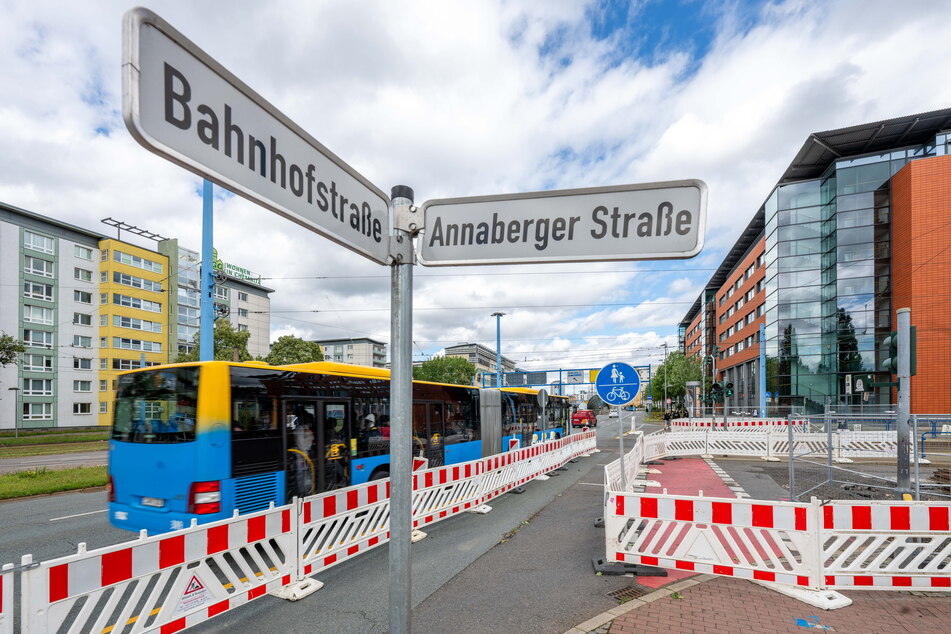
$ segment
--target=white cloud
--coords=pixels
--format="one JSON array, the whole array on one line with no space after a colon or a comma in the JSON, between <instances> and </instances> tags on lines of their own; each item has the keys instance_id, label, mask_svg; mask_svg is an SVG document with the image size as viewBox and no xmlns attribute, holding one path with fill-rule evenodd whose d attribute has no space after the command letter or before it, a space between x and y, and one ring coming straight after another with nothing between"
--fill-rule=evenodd
<instances>
[{"instance_id":1,"label":"white cloud","mask_svg":"<svg viewBox=\"0 0 951 634\"><path fill-rule=\"evenodd\" d=\"M707 248L698 258L652 267L630 263L416 270L414 354L431 353L459 341L476 340L495 347L495 310L507 312L502 324L504 352L531 367L584 365L615 356L657 359L662 341L675 346L677 324L809 133L948 106L951 95L946 83L951 35L951 4L920 1L904 12L889 2L780 2L764 5L762 18L745 31L728 11L718 16L718 35L699 64L678 46L645 60L617 57L628 30L601 41L593 40L585 15L602 7L594 2L312 2L152 2L153 9L384 191L396 183L414 186L418 199L701 177L710 186ZM173 237L192 249L201 246L199 179L135 144L121 123L121 18L129 3L12 2L0 6L0 79L7 88L0 110L0 201L111 235L99 219L109 216ZM236 196L216 203L216 245L227 260L261 273L273 289L272 336L291 333L309 337L367 336L389 341L389 271Z\"/></svg>"}]
</instances>

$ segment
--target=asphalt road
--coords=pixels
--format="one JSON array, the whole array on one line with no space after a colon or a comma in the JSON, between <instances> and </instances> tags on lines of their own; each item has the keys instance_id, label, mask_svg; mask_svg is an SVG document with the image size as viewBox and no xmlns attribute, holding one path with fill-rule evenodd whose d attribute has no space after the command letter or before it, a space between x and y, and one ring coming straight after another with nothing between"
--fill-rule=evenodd
<instances>
[{"instance_id":1,"label":"asphalt road","mask_svg":"<svg viewBox=\"0 0 951 634\"><path fill-rule=\"evenodd\" d=\"M617 457L619 427L630 430L630 413L624 412L620 421L602 415L596 428L600 453L576 461L547 481L528 483L522 495L508 494L492 501L493 511L486 515L463 514L428 527L429 537L413 546L413 629L417 632L544 632L563 631L618 604L605 594L630 585L626 577L595 576L590 559L604 556L604 531L593 527L594 518L601 516L603 465ZM265 597L190 630L197 632L386 632L388 619L388 549L385 545L318 575L327 586L312 596L296 603ZM4 540L0 541L0 563L18 562L21 554L32 553L36 562L73 553L80 541L91 549L134 539L135 535L109 526L104 492L56 495L0 504L0 523L4 528ZM648 434L659 426L646 426Z\"/></svg>"}]
</instances>

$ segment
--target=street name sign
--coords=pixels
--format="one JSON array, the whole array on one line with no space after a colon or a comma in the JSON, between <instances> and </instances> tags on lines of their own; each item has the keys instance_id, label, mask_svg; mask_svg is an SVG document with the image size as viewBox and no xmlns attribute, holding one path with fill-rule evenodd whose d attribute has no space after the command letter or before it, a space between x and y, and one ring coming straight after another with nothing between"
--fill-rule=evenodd
<instances>
[{"instance_id":1,"label":"street name sign","mask_svg":"<svg viewBox=\"0 0 951 634\"><path fill-rule=\"evenodd\" d=\"M597 393L605 404L613 406L621 406L626 405L634 400L640 388L640 379L638 373L627 363L615 362L604 366L598 373L595 383Z\"/></svg>"},{"instance_id":2,"label":"street name sign","mask_svg":"<svg viewBox=\"0 0 951 634\"><path fill-rule=\"evenodd\" d=\"M390 224L389 197L156 14L140 7L125 13L123 29L123 118L132 136L147 149L260 205L380 264L388 264Z\"/></svg>"},{"instance_id":3,"label":"street name sign","mask_svg":"<svg viewBox=\"0 0 951 634\"><path fill-rule=\"evenodd\" d=\"M432 200L422 204L425 231L420 240L420 263L429 266L476 265L691 258L700 252L704 242L707 195L706 183L696 179L630 185Z\"/></svg>"}]
</instances>

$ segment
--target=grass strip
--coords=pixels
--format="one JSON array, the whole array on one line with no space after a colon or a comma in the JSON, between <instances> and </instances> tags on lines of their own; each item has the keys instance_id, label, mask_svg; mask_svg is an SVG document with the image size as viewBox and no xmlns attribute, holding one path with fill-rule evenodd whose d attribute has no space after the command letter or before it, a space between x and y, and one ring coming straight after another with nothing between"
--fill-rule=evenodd
<instances>
[{"instance_id":1,"label":"grass strip","mask_svg":"<svg viewBox=\"0 0 951 634\"><path fill-rule=\"evenodd\" d=\"M108 440L101 441L46 445L33 445L13 447L0 447L0 458L28 457L28 456L51 455L98 451L103 451L108 450Z\"/></svg>"},{"instance_id":2,"label":"grass strip","mask_svg":"<svg viewBox=\"0 0 951 634\"><path fill-rule=\"evenodd\" d=\"M105 440L109 438L109 431L100 431L96 432L64 435L56 434L49 434L30 436L22 436L18 438L10 437L4 437L0 438L0 448L34 445L69 443L78 443Z\"/></svg>"},{"instance_id":3,"label":"grass strip","mask_svg":"<svg viewBox=\"0 0 951 634\"><path fill-rule=\"evenodd\" d=\"M107 475L106 466L100 467L80 467L54 470L43 467L7 474L0 475L0 499L10 499L100 486L104 486L107 482Z\"/></svg>"},{"instance_id":4,"label":"grass strip","mask_svg":"<svg viewBox=\"0 0 951 634\"><path fill-rule=\"evenodd\" d=\"M51 428L21 428L15 431L8 429L0 432L0 439L7 438L34 436L51 436L90 433L105 432L109 432L109 426L94 426L71 427Z\"/></svg>"}]
</instances>

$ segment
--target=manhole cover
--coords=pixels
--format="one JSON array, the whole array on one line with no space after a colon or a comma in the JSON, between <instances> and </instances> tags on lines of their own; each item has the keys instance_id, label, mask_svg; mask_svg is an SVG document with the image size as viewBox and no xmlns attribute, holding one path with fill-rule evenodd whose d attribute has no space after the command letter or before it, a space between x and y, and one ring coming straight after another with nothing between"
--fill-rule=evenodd
<instances>
[{"instance_id":1,"label":"manhole cover","mask_svg":"<svg viewBox=\"0 0 951 634\"><path fill-rule=\"evenodd\" d=\"M626 601L638 598L647 594L653 591L654 589L639 585L633 585L622 589L608 593L608 596L612 597L620 601Z\"/></svg>"}]
</instances>

